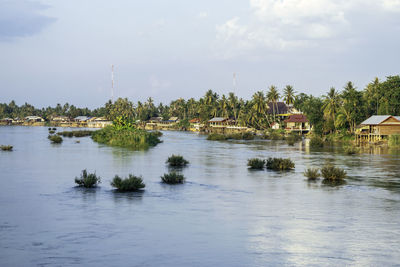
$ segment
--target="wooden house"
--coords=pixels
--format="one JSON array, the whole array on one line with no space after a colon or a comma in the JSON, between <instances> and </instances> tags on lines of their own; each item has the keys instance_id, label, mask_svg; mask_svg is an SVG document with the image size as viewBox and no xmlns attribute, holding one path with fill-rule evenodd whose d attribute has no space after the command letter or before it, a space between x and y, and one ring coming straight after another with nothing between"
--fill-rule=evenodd
<instances>
[{"instance_id":1,"label":"wooden house","mask_svg":"<svg viewBox=\"0 0 400 267\"><path fill-rule=\"evenodd\" d=\"M361 127L356 131L357 141L379 141L391 135L400 134L400 116L382 115L374 115L369 118L361 123Z\"/></svg>"},{"instance_id":2,"label":"wooden house","mask_svg":"<svg viewBox=\"0 0 400 267\"><path fill-rule=\"evenodd\" d=\"M25 121L29 123L39 122L43 122L46 121L42 118L38 116L27 116L26 118L25 116Z\"/></svg>"},{"instance_id":3,"label":"wooden house","mask_svg":"<svg viewBox=\"0 0 400 267\"><path fill-rule=\"evenodd\" d=\"M208 121L209 126L212 127L224 127L228 125L229 123L229 118L223 117L214 117L214 118Z\"/></svg>"},{"instance_id":4,"label":"wooden house","mask_svg":"<svg viewBox=\"0 0 400 267\"><path fill-rule=\"evenodd\" d=\"M309 122L307 118L304 114L294 114L292 115L291 115L284 121L285 125L285 130L288 132L296 132L300 134L307 133L311 130Z\"/></svg>"}]
</instances>

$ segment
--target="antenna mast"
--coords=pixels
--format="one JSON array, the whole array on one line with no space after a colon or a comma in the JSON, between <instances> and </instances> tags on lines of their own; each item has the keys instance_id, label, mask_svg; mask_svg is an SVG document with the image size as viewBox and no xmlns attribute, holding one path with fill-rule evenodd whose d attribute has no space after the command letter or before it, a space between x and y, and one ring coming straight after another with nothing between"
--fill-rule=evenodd
<instances>
[{"instance_id":1,"label":"antenna mast","mask_svg":"<svg viewBox=\"0 0 400 267\"><path fill-rule=\"evenodd\" d=\"M234 92L236 92L237 88L236 73L233 73L233 88Z\"/></svg>"},{"instance_id":2,"label":"antenna mast","mask_svg":"<svg viewBox=\"0 0 400 267\"><path fill-rule=\"evenodd\" d=\"M111 66L112 70L111 77L112 82L112 86L111 90L112 88L111 94L112 102L114 102L114 65L112 64Z\"/></svg>"}]
</instances>

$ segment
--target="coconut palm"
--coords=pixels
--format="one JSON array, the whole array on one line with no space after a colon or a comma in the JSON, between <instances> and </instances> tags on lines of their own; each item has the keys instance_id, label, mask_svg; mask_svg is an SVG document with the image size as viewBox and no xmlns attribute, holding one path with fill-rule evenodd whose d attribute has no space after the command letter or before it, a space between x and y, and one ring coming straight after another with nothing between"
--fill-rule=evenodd
<instances>
[{"instance_id":1,"label":"coconut palm","mask_svg":"<svg viewBox=\"0 0 400 267\"><path fill-rule=\"evenodd\" d=\"M284 100L287 105L293 105L295 100L295 93L296 93L294 89L291 85L287 85L284 89Z\"/></svg>"},{"instance_id":2,"label":"coconut palm","mask_svg":"<svg viewBox=\"0 0 400 267\"><path fill-rule=\"evenodd\" d=\"M278 91L276 86L272 85L271 85L268 90L266 95L267 99L268 102L272 102L273 103L273 107L274 121L275 119L277 108L277 103L280 97L280 95Z\"/></svg>"},{"instance_id":3,"label":"coconut palm","mask_svg":"<svg viewBox=\"0 0 400 267\"><path fill-rule=\"evenodd\" d=\"M333 122L335 126L335 130L336 132L336 127L335 120L336 116L339 111L340 107L341 99L339 94L334 87L331 87L329 92L328 93L324 98L324 102L323 107L324 118Z\"/></svg>"}]
</instances>

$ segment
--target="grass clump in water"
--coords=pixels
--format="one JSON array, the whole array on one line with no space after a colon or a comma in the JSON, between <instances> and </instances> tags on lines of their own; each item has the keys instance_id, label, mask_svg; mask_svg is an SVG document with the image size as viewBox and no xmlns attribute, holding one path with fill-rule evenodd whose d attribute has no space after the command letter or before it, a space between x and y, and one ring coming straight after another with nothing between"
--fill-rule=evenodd
<instances>
[{"instance_id":1,"label":"grass clump in water","mask_svg":"<svg viewBox=\"0 0 400 267\"><path fill-rule=\"evenodd\" d=\"M109 145L114 146L124 147L136 150L144 150L154 146L161 142L157 135L159 135L154 132L150 132L132 127L126 128L120 128L112 126L108 126L100 130L94 131L92 134L92 139L96 142Z\"/></svg>"},{"instance_id":2,"label":"grass clump in water","mask_svg":"<svg viewBox=\"0 0 400 267\"><path fill-rule=\"evenodd\" d=\"M247 167L248 165L250 169L257 169L259 170L264 169L265 165L265 161L264 159L256 158L250 158L252 159L248 159Z\"/></svg>"},{"instance_id":3,"label":"grass clump in water","mask_svg":"<svg viewBox=\"0 0 400 267\"><path fill-rule=\"evenodd\" d=\"M183 175L176 172L171 172L167 174L163 174L165 175L161 176L161 179L163 183L172 184L181 184L185 182L185 177Z\"/></svg>"},{"instance_id":4,"label":"grass clump in water","mask_svg":"<svg viewBox=\"0 0 400 267\"><path fill-rule=\"evenodd\" d=\"M314 180L319 179L320 175L321 176L320 172L318 168L309 168L303 173L305 177L306 177L310 180Z\"/></svg>"},{"instance_id":5,"label":"grass clump in water","mask_svg":"<svg viewBox=\"0 0 400 267\"><path fill-rule=\"evenodd\" d=\"M115 188L119 191L125 192L132 191L137 191L142 189L145 188L145 184L143 183L143 179L140 177L135 176L131 174L126 178L124 180L117 175L112 179L111 186Z\"/></svg>"},{"instance_id":6,"label":"grass clump in water","mask_svg":"<svg viewBox=\"0 0 400 267\"><path fill-rule=\"evenodd\" d=\"M277 158L268 158L266 164L267 169L276 170L276 171L283 170L290 170L295 168L295 164L289 159Z\"/></svg>"},{"instance_id":7,"label":"grass clump in water","mask_svg":"<svg viewBox=\"0 0 400 267\"><path fill-rule=\"evenodd\" d=\"M226 135L222 134L214 133L210 133L207 138L207 140L218 141L223 141L228 139L228 137Z\"/></svg>"},{"instance_id":8,"label":"grass clump in water","mask_svg":"<svg viewBox=\"0 0 400 267\"><path fill-rule=\"evenodd\" d=\"M2 151L12 151L13 150L13 146L9 145L1 145L0 148Z\"/></svg>"},{"instance_id":9,"label":"grass clump in water","mask_svg":"<svg viewBox=\"0 0 400 267\"><path fill-rule=\"evenodd\" d=\"M344 146L344 151L347 155L351 155L355 154L359 152L359 149L357 147L351 146Z\"/></svg>"},{"instance_id":10,"label":"grass clump in water","mask_svg":"<svg viewBox=\"0 0 400 267\"><path fill-rule=\"evenodd\" d=\"M98 184L101 183L101 178L99 177L94 173L88 173L86 169L83 169L80 178L76 177L75 179L75 183L80 187L90 188L97 187Z\"/></svg>"},{"instance_id":11,"label":"grass clump in water","mask_svg":"<svg viewBox=\"0 0 400 267\"><path fill-rule=\"evenodd\" d=\"M313 136L312 137L310 141L310 147L313 148L322 148L324 144L324 143L321 137L315 135Z\"/></svg>"},{"instance_id":12,"label":"grass clump in water","mask_svg":"<svg viewBox=\"0 0 400 267\"><path fill-rule=\"evenodd\" d=\"M334 185L338 184L342 184L347 175L346 171L344 169L336 167L330 164L326 165L321 169L322 178L323 177L324 178L323 183L328 184L334 184Z\"/></svg>"},{"instance_id":13,"label":"grass clump in water","mask_svg":"<svg viewBox=\"0 0 400 267\"><path fill-rule=\"evenodd\" d=\"M170 167L183 167L190 163L180 155L172 155L167 159L166 163L169 164Z\"/></svg>"},{"instance_id":14,"label":"grass clump in water","mask_svg":"<svg viewBox=\"0 0 400 267\"><path fill-rule=\"evenodd\" d=\"M54 134L56 132L53 130L49 130L49 134Z\"/></svg>"},{"instance_id":15,"label":"grass clump in water","mask_svg":"<svg viewBox=\"0 0 400 267\"><path fill-rule=\"evenodd\" d=\"M63 140L61 136L55 135L49 135L48 138L51 142L57 144L62 143Z\"/></svg>"},{"instance_id":16,"label":"grass clump in water","mask_svg":"<svg viewBox=\"0 0 400 267\"><path fill-rule=\"evenodd\" d=\"M94 131L86 130L79 130L77 131L67 131L59 132L56 134L66 137L80 137L91 136Z\"/></svg>"}]
</instances>

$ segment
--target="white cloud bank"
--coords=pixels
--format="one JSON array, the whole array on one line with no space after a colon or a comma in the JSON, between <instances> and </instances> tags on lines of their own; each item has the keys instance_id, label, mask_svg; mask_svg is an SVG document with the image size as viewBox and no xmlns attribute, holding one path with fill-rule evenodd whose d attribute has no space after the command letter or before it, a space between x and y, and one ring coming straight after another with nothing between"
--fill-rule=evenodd
<instances>
[{"instance_id":1,"label":"white cloud bank","mask_svg":"<svg viewBox=\"0 0 400 267\"><path fill-rule=\"evenodd\" d=\"M245 24L239 17L235 17L216 27L216 43L217 53L224 58L230 58L242 55L247 55L252 51L259 49L274 51L288 50L303 47L315 47L328 40L344 40L353 38L356 30L351 26L360 19L364 20L363 16L377 16L387 13L391 15L400 12L400 0L250 0L250 17Z\"/></svg>"}]
</instances>

